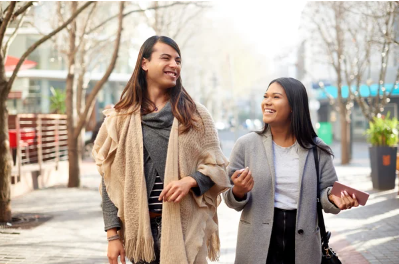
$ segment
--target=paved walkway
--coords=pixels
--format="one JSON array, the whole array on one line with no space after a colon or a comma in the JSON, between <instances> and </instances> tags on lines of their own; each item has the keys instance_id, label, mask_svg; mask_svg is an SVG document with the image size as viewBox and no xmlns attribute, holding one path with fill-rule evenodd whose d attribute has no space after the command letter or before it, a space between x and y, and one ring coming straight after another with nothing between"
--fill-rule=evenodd
<instances>
[{"instance_id":1,"label":"paved walkway","mask_svg":"<svg viewBox=\"0 0 399 264\"><path fill-rule=\"evenodd\" d=\"M13 263L108 263L106 256L107 243L103 229L102 215L100 205L100 197L98 191L99 178L93 163L85 162L82 167L82 188L68 189L63 187L40 190L18 197L12 201L13 215L32 213L44 216L53 216L50 220L32 229L0 229L0 264ZM365 160L360 159L354 161L352 165L344 166L337 164L336 169L341 181L371 193L367 206L345 211L337 215L325 215L327 228L333 232L331 246L338 252L343 263L399 263L399 209L398 188L390 191L379 192L372 190L369 165ZM218 210L219 214L221 245L221 255L219 263L233 263L234 259L238 224L240 214L228 208L222 203Z\"/></svg>"}]
</instances>

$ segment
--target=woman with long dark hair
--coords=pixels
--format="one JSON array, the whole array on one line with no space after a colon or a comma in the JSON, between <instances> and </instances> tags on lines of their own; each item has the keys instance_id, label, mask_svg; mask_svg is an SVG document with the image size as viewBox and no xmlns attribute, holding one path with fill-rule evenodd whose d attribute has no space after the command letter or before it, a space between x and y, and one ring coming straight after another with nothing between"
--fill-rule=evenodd
<instances>
[{"instance_id":1,"label":"woman with long dark hair","mask_svg":"<svg viewBox=\"0 0 399 264\"><path fill-rule=\"evenodd\" d=\"M210 115L202 105L195 103L183 87L180 74L182 62L179 46L171 39L163 36L153 36L145 41L140 50L133 74L114 109L104 111L106 118L94 143L93 155L102 177L102 192L104 221L108 242L108 256L110 264L116 264L119 256L125 264L125 256L134 263L160 263L164 264L187 263L206 263L206 257L212 260L217 259L219 250L218 224L216 210L220 193L230 186L226 171L227 162L220 149L217 133Z\"/></svg>"},{"instance_id":2,"label":"woman with long dark hair","mask_svg":"<svg viewBox=\"0 0 399 264\"><path fill-rule=\"evenodd\" d=\"M298 263L321 264L321 240L317 217L317 175L315 167L315 162L312 149L316 146L319 160L321 201L324 212L336 214L343 210L358 206L357 198L344 193L339 197L330 194L331 188L337 177L332 160L332 151L316 134L312 127L308 105L308 99L306 90L302 83L292 78L277 78L270 83L261 104L265 126L262 132L252 132L238 139L231 154L228 170L233 186L224 195L225 201L228 206L242 212L239 227L235 264L251 264Z\"/></svg>"}]
</instances>

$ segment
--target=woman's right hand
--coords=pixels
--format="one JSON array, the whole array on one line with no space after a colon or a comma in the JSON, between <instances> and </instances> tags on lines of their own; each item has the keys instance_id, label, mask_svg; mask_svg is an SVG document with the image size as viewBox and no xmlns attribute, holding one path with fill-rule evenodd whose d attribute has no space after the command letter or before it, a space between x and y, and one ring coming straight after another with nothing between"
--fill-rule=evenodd
<instances>
[{"instance_id":1,"label":"woman's right hand","mask_svg":"<svg viewBox=\"0 0 399 264\"><path fill-rule=\"evenodd\" d=\"M108 242L108 248L107 255L110 264L118 264L118 256L120 256L121 262L124 264L126 264L125 257L125 251L122 243L121 240L117 239Z\"/></svg>"},{"instance_id":2,"label":"woman's right hand","mask_svg":"<svg viewBox=\"0 0 399 264\"><path fill-rule=\"evenodd\" d=\"M245 195L250 191L251 191L254 185L254 181L251 173L248 167L247 168L235 171L232 176L231 179L232 180L234 185L232 191L235 197L241 200L244 199Z\"/></svg>"}]
</instances>

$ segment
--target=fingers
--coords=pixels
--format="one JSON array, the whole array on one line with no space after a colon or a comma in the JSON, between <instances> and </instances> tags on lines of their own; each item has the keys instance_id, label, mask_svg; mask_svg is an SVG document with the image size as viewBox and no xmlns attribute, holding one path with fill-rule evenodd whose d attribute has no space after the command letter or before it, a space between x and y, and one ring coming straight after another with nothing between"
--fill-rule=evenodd
<instances>
[{"instance_id":1,"label":"fingers","mask_svg":"<svg viewBox=\"0 0 399 264\"><path fill-rule=\"evenodd\" d=\"M348 203L348 208L354 207L355 203L355 200L346 192L348 191L344 191L346 199L348 200L349 204Z\"/></svg>"},{"instance_id":2,"label":"fingers","mask_svg":"<svg viewBox=\"0 0 399 264\"><path fill-rule=\"evenodd\" d=\"M125 252L126 251L122 250L120 257L122 264L126 264L125 257Z\"/></svg>"},{"instance_id":3,"label":"fingers","mask_svg":"<svg viewBox=\"0 0 399 264\"><path fill-rule=\"evenodd\" d=\"M118 258L119 252L116 252L110 249L110 244L109 247L107 256L110 264L117 264L117 260Z\"/></svg>"},{"instance_id":4,"label":"fingers","mask_svg":"<svg viewBox=\"0 0 399 264\"><path fill-rule=\"evenodd\" d=\"M169 183L162 191L160 195L158 200L161 201L165 198L163 197L167 197L167 194L172 187L172 183Z\"/></svg>"},{"instance_id":5,"label":"fingers","mask_svg":"<svg viewBox=\"0 0 399 264\"><path fill-rule=\"evenodd\" d=\"M249 186L249 191L251 191L252 190L254 185L254 182L253 177L252 179Z\"/></svg>"},{"instance_id":6,"label":"fingers","mask_svg":"<svg viewBox=\"0 0 399 264\"><path fill-rule=\"evenodd\" d=\"M239 177L238 180L244 181L244 180L248 179L249 169L249 167L246 167Z\"/></svg>"},{"instance_id":7,"label":"fingers","mask_svg":"<svg viewBox=\"0 0 399 264\"><path fill-rule=\"evenodd\" d=\"M236 170L231 177L232 181L233 180L239 177L239 175L246 169L242 169L240 170Z\"/></svg>"},{"instance_id":8,"label":"fingers","mask_svg":"<svg viewBox=\"0 0 399 264\"><path fill-rule=\"evenodd\" d=\"M233 182L233 183L237 181L237 180L241 181L245 179L247 176L249 169L247 166L246 168L239 170L235 171L231 178Z\"/></svg>"},{"instance_id":9,"label":"fingers","mask_svg":"<svg viewBox=\"0 0 399 264\"><path fill-rule=\"evenodd\" d=\"M341 195L342 209L341 207L339 208L343 210L347 209L351 209L353 207L357 207L359 205L355 195L351 197L347 192L348 191L343 191L342 193L341 191Z\"/></svg>"},{"instance_id":10,"label":"fingers","mask_svg":"<svg viewBox=\"0 0 399 264\"><path fill-rule=\"evenodd\" d=\"M174 202L177 203L181 201L185 196L185 194L180 194L175 200Z\"/></svg>"},{"instance_id":11,"label":"fingers","mask_svg":"<svg viewBox=\"0 0 399 264\"><path fill-rule=\"evenodd\" d=\"M252 180L253 182L252 174L249 170L248 173L247 173L245 178L242 181L242 185L248 188L251 182Z\"/></svg>"},{"instance_id":12,"label":"fingers","mask_svg":"<svg viewBox=\"0 0 399 264\"><path fill-rule=\"evenodd\" d=\"M232 177L232 180L235 186L237 184L242 184L243 181L248 180L249 167L248 169L248 167L239 171L241 171L241 174L235 178Z\"/></svg>"},{"instance_id":13,"label":"fingers","mask_svg":"<svg viewBox=\"0 0 399 264\"><path fill-rule=\"evenodd\" d=\"M108 249L107 256L110 264L118 264L118 257L120 254L121 262L124 264L126 264L125 259L125 251L123 247L122 242L118 240L113 240L115 241L110 241L108 245Z\"/></svg>"},{"instance_id":14,"label":"fingers","mask_svg":"<svg viewBox=\"0 0 399 264\"><path fill-rule=\"evenodd\" d=\"M342 209L344 210L349 208L349 203L350 203L346 196L344 192L341 192L341 197Z\"/></svg>"},{"instance_id":15,"label":"fingers","mask_svg":"<svg viewBox=\"0 0 399 264\"><path fill-rule=\"evenodd\" d=\"M109 263L112 264L118 264L118 256L117 255L115 256L108 256Z\"/></svg>"},{"instance_id":16,"label":"fingers","mask_svg":"<svg viewBox=\"0 0 399 264\"><path fill-rule=\"evenodd\" d=\"M169 202L179 202L187 195L190 190L192 185L189 182L181 180L177 180L179 181L174 181L168 184L164 190L161 193L159 200L161 200Z\"/></svg>"},{"instance_id":17,"label":"fingers","mask_svg":"<svg viewBox=\"0 0 399 264\"><path fill-rule=\"evenodd\" d=\"M359 205L359 203L354 193L352 196L355 202L354 207L358 207Z\"/></svg>"},{"instance_id":18,"label":"fingers","mask_svg":"<svg viewBox=\"0 0 399 264\"><path fill-rule=\"evenodd\" d=\"M167 198L167 201L170 202L174 202L181 194L181 191L177 190L173 193L172 192L170 196L166 196L170 198Z\"/></svg>"}]
</instances>

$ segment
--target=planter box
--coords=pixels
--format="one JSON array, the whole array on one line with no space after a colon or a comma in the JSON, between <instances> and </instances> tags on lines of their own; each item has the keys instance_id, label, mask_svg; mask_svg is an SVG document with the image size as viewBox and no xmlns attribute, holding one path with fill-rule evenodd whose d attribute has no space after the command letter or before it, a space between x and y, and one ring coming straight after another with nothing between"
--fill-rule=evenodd
<instances>
[{"instance_id":1,"label":"planter box","mask_svg":"<svg viewBox=\"0 0 399 264\"><path fill-rule=\"evenodd\" d=\"M385 190L395 189L396 168L397 147L378 146L380 147L369 147L371 170L371 176L374 189Z\"/></svg>"}]
</instances>

